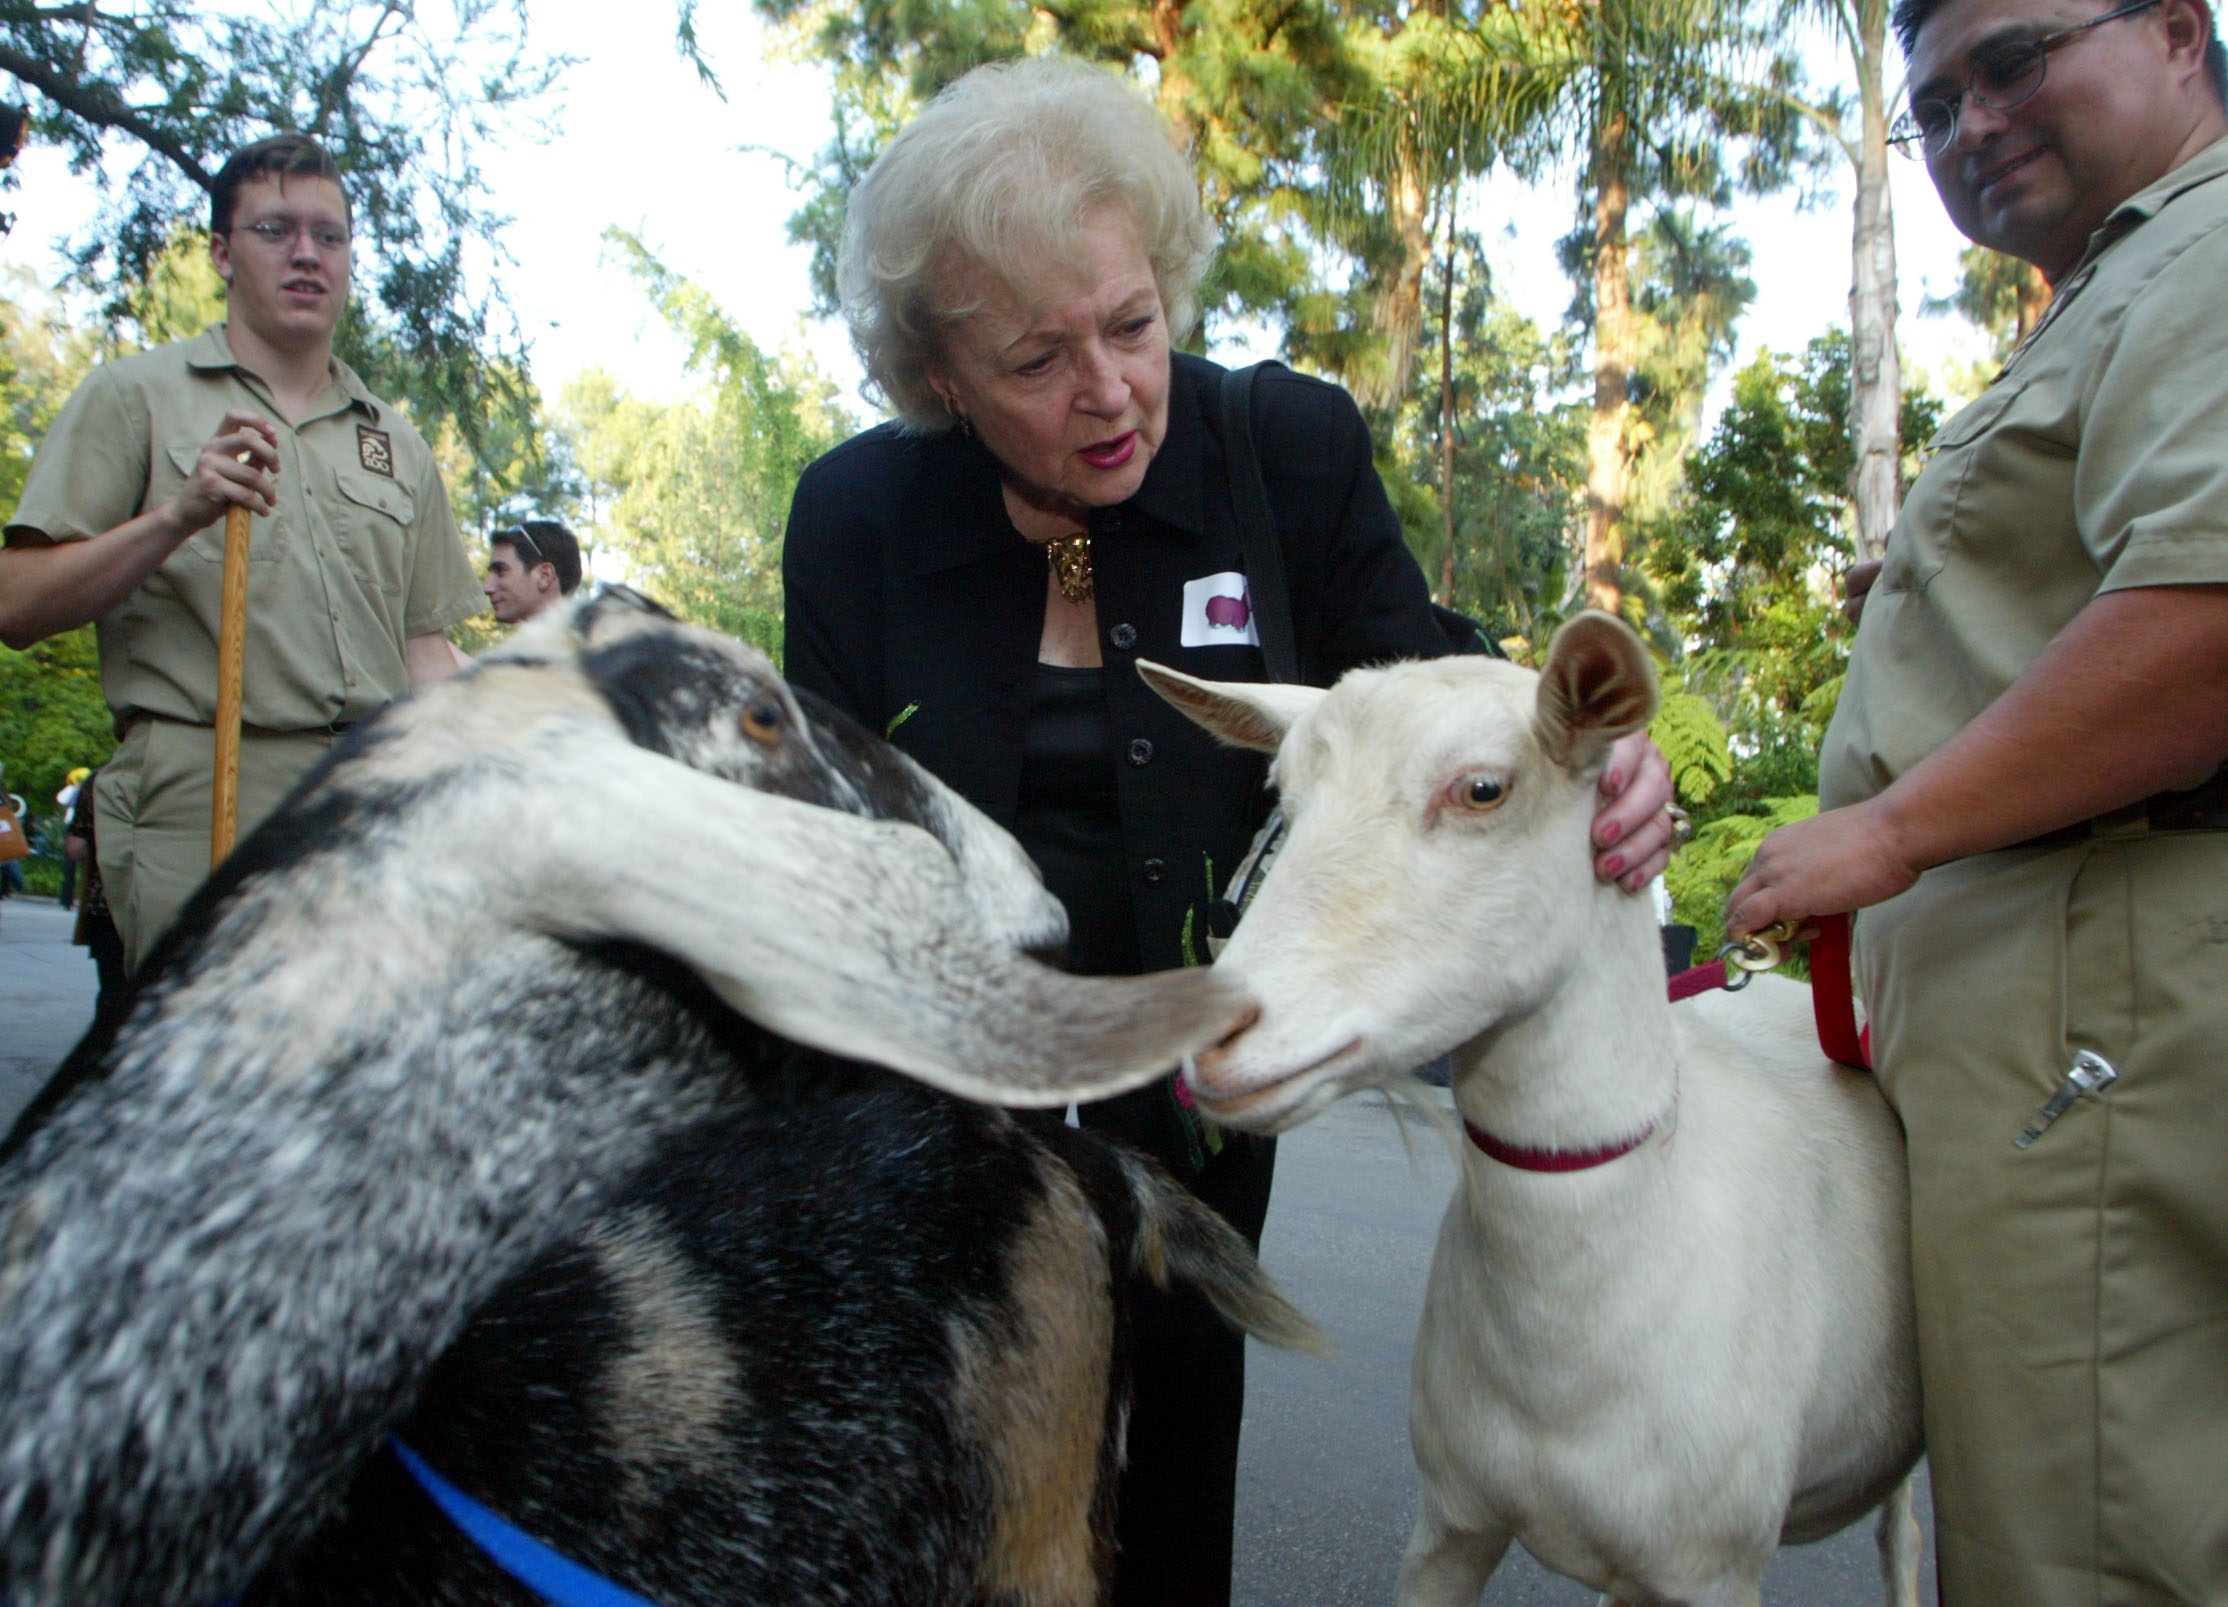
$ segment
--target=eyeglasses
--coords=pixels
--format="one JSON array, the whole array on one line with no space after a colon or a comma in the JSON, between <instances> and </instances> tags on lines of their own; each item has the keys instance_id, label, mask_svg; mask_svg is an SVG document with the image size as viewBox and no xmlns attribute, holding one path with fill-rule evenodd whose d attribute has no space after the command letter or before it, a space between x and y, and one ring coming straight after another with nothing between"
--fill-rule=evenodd
<instances>
[{"instance_id":1,"label":"eyeglasses","mask_svg":"<svg viewBox=\"0 0 2228 1607\"><path fill-rule=\"evenodd\" d=\"M1975 58L1962 91L1946 97L1932 96L1913 101L1889 129L1887 137L1905 156L1932 159L1948 149L1955 137L1963 104L1968 100L1989 110L2008 111L2032 99L2044 85L2048 54L2088 30L2151 8L2161 0L2139 0L2060 30L2031 39L2012 41L1987 50Z\"/></svg>"},{"instance_id":2,"label":"eyeglasses","mask_svg":"<svg viewBox=\"0 0 2228 1607\"><path fill-rule=\"evenodd\" d=\"M347 248L351 236L344 230L324 223L300 223L283 219L272 218L259 220L246 226L246 232L266 246L276 249L288 248L305 231L315 246L323 252L337 253Z\"/></svg>"},{"instance_id":3,"label":"eyeglasses","mask_svg":"<svg viewBox=\"0 0 2228 1607\"><path fill-rule=\"evenodd\" d=\"M521 527L495 533L489 539L491 544L500 543L511 545L515 552L529 558L528 567L549 561L530 534Z\"/></svg>"}]
</instances>

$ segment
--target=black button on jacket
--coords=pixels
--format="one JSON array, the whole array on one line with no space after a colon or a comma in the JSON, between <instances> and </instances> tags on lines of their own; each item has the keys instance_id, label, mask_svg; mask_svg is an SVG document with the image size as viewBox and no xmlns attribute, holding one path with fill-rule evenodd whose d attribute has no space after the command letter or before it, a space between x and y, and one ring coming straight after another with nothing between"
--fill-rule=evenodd
<instances>
[{"instance_id":1,"label":"black button on jacket","mask_svg":"<svg viewBox=\"0 0 2228 1607\"><path fill-rule=\"evenodd\" d=\"M1019 798L1023 729L1043 621L1046 561L1006 517L996 463L977 441L954 432L920 437L883 424L830 451L805 471L793 502L785 545L785 674L882 733L1005 827L1012 827ZM1158 970L1205 958L1205 905L1222 890L1265 810L1260 757L1225 749L1154 695L1134 673L1132 658L1148 658L1203 678L1254 682L1269 678L1257 646L1182 644L1185 583L1245 568L1216 418L1219 366L1182 353L1174 356L1167 433L1136 496L1101 520L1093 550L1098 615L1134 630L1134 653L1107 659L1105 693L1110 717L1132 762L1115 766L1143 963ZM1303 679L1324 686L1355 666L1450 651L1373 465L1366 427L1350 397L1333 385L1269 368L1254 387L1254 433L1288 575ZM1165 861L1163 877L1145 875L1151 860Z\"/></svg>"}]
</instances>

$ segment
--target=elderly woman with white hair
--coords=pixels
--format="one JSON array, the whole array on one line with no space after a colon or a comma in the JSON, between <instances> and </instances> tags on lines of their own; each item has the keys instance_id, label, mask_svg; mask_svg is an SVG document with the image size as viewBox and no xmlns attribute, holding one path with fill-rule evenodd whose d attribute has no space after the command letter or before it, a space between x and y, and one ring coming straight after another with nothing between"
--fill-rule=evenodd
<instances>
[{"instance_id":1,"label":"elderly woman with white hair","mask_svg":"<svg viewBox=\"0 0 2228 1607\"><path fill-rule=\"evenodd\" d=\"M1266 680L1212 363L1171 349L1190 330L1213 239L1192 174L1158 115L1115 75L1071 60L1039 59L979 68L948 88L895 139L850 197L839 268L840 297L869 379L899 416L821 457L800 480L786 537L786 674L890 738L1016 834L1070 911L1072 969L1114 975L1201 962L1209 910L1267 808L1259 758L1222 749L1152 695L1131 668L1143 656L1218 680ZM1449 641L1378 478L1361 414L1338 388L1271 367L1253 386L1250 427L1284 570L1301 679L1325 686L1356 665L1480 646ZM1135 1332L1136 1397L1118 1513L1117 1600L1161 1606L1228 1601L1243 1345L1199 1300L1147 1303ZM1080 1111L1080 1121L1152 1152L1256 1242L1266 1214L1272 1142L1203 1128L1172 1083ZM1595 831L1599 874L1636 889L1659 870L1670 845L1667 767L1642 738L1613 755Z\"/></svg>"}]
</instances>

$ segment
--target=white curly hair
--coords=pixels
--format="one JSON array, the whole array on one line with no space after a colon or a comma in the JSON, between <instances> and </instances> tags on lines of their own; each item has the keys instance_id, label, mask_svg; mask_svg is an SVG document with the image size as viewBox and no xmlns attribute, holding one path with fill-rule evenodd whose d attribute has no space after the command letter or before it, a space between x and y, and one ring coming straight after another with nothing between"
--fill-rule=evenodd
<instances>
[{"instance_id":1,"label":"white curly hair","mask_svg":"<svg viewBox=\"0 0 2228 1607\"><path fill-rule=\"evenodd\" d=\"M1123 208L1145 245L1172 341L1181 341L1197 318L1197 289L1216 244L1191 167L1163 118L1116 73L1071 58L1039 57L980 66L948 86L893 140L849 197L837 269L838 297L869 386L915 431L938 432L954 422L927 378L942 332L979 309L985 277L1029 302L1035 264L1076 262L1087 224L1109 204Z\"/></svg>"}]
</instances>

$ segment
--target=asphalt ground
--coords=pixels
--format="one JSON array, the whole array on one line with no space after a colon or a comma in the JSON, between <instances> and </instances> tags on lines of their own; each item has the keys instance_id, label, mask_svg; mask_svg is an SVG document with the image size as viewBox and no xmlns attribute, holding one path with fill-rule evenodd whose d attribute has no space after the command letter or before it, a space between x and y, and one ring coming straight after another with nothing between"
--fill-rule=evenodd
<instances>
[{"instance_id":1,"label":"asphalt ground","mask_svg":"<svg viewBox=\"0 0 2228 1607\"><path fill-rule=\"evenodd\" d=\"M1437 1135L1412 1123L1407 1138L1385 1106L1353 1098L1282 1140L1262 1259L1287 1292L1330 1333L1337 1349L1329 1361L1251 1347L1238 1505L1235 1607L1374 1607L1391 1601L1398 1562L1416 1508L1415 1477L1406 1444L1406 1394L1410 1347L1439 1218L1453 1189L1454 1164ZM0 1129L8 1125L90 1023L96 988L92 960L68 942L73 917L48 899L25 895L0 903ZM1822 1543L1781 1553L1767 1575L1765 1597L1771 1607L1875 1607L1883 1598L1869 1526L1860 1525ZM1595 1593L1553 1576L1513 1548L1482 1599L1495 1607L1592 1607ZM1921 1512L1931 1534L1931 1510L1922 1485ZM1921 1601L1936 1601L1929 1576Z\"/></svg>"},{"instance_id":2,"label":"asphalt ground","mask_svg":"<svg viewBox=\"0 0 2228 1607\"><path fill-rule=\"evenodd\" d=\"M87 950L70 945L75 913L60 908L50 896L26 894L0 901L0 1131L5 1129L74 1045L91 1021L97 988L96 970Z\"/></svg>"}]
</instances>

